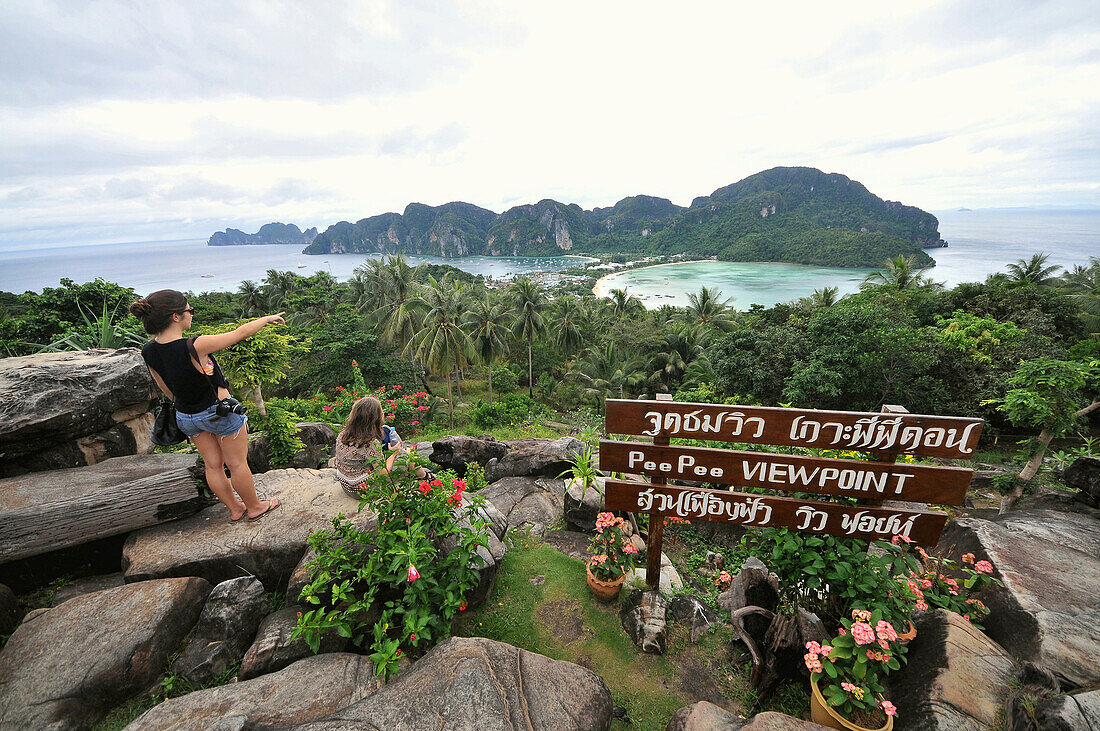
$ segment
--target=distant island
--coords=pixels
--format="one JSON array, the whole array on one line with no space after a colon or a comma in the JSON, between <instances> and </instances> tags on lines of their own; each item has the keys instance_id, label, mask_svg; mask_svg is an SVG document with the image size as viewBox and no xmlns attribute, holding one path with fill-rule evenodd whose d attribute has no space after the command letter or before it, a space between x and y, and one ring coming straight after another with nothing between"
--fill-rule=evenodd
<instances>
[{"instance_id":1,"label":"distant island","mask_svg":"<svg viewBox=\"0 0 1100 731\"><path fill-rule=\"evenodd\" d=\"M402 213L384 213L359 220L334 224L311 239L303 252L307 254L392 253L454 257L474 255L505 256L559 256L565 254L592 254L685 255L731 261L774 261L822 266L879 267L887 259L901 254L911 256L919 266L935 264L923 248L947 246L939 234L937 217L918 208L878 198L860 183L845 176L806 167L777 167L753 175L694 200L687 208L663 198L644 195L627 197L610 207L585 210L579 206L546 199L534 204L517 206L499 214L469 203L454 202L435 207L411 202Z\"/></svg>"},{"instance_id":2,"label":"distant island","mask_svg":"<svg viewBox=\"0 0 1100 731\"><path fill-rule=\"evenodd\" d=\"M295 224L269 223L264 225L254 234L248 234L236 229L228 228L223 232L215 232L208 241L208 246L253 245L290 244L309 246L318 235L318 230L315 226L303 232Z\"/></svg>"}]
</instances>

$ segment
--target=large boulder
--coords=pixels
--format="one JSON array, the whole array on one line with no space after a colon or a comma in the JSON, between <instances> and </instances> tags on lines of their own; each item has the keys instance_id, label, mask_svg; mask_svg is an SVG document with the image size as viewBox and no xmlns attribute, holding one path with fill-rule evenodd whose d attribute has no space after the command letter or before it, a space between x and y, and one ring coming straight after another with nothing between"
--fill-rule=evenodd
<instances>
[{"instance_id":1,"label":"large boulder","mask_svg":"<svg viewBox=\"0 0 1100 731\"><path fill-rule=\"evenodd\" d=\"M1011 687L1021 678L1021 667L1012 655L956 613L939 609L915 614L916 638L908 645L907 662L900 670L890 674L888 681L893 692L890 697L897 707L899 728L941 730L998 728Z\"/></svg>"},{"instance_id":2,"label":"large boulder","mask_svg":"<svg viewBox=\"0 0 1100 731\"><path fill-rule=\"evenodd\" d=\"M79 578L60 586L54 593L52 604L55 607L75 597L125 585L125 581L121 572L111 574L97 575Z\"/></svg>"},{"instance_id":3,"label":"large boulder","mask_svg":"<svg viewBox=\"0 0 1100 731\"><path fill-rule=\"evenodd\" d=\"M689 629L689 636L692 643L696 642L702 634L719 622L717 614L703 603L699 597L693 594L678 594L670 601L669 612L673 620L684 623Z\"/></svg>"},{"instance_id":4,"label":"large boulder","mask_svg":"<svg viewBox=\"0 0 1100 731\"><path fill-rule=\"evenodd\" d=\"M666 727L666 731L737 731L743 728L748 721L743 717L734 714L708 701L698 701L690 705L679 709L673 716Z\"/></svg>"},{"instance_id":5,"label":"large boulder","mask_svg":"<svg viewBox=\"0 0 1100 731\"><path fill-rule=\"evenodd\" d=\"M193 471L196 455L155 454L117 457L91 466L25 474L0 480L0 563L21 559L168 522L195 513L209 503L201 494L201 486Z\"/></svg>"},{"instance_id":6,"label":"large boulder","mask_svg":"<svg viewBox=\"0 0 1100 731\"><path fill-rule=\"evenodd\" d=\"M1065 471L1063 476L1065 482L1068 486L1077 490L1076 499L1095 508L1100 507L1100 458L1094 457L1079 457Z\"/></svg>"},{"instance_id":7,"label":"large boulder","mask_svg":"<svg viewBox=\"0 0 1100 731\"><path fill-rule=\"evenodd\" d=\"M193 692L181 697L170 699L152 708L126 727L127 731L167 731L177 729L212 730L228 720L239 721L242 728L279 726L304 723L332 713L370 695L384 685L381 678L374 674L374 663L364 656L344 652L306 657L279 671L250 680Z\"/></svg>"},{"instance_id":8,"label":"large boulder","mask_svg":"<svg viewBox=\"0 0 1100 731\"><path fill-rule=\"evenodd\" d=\"M517 439L506 442L508 450L503 457L490 459L486 466L485 472L486 480L490 483L506 477L523 476L541 476L556 477L571 467L571 462L580 454L584 447L584 443L575 437L565 436L555 440L532 438Z\"/></svg>"},{"instance_id":9,"label":"large boulder","mask_svg":"<svg viewBox=\"0 0 1100 731\"><path fill-rule=\"evenodd\" d=\"M223 582L214 587L207 599L198 621L186 639L185 649L172 665L172 671L188 679L195 686L205 685L217 679L242 657L254 638L258 626L268 611L268 602L262 583L253 577L242 577Z\"/></svg>"},{"instance_id":10,"label":"large boulder","mask_svg":"<svg viewBox=\"0 0 1100 731\"><path fill-rule=\"evenodd\" d=\"M461 435L445 436L431 444L431 452L428 454L418 449L420 453L442 469L451 469L460 477L465 477L466 465L471 462L477 462L484 468L490 460L502 458L508 452L508 445L489 436L475 437Z\"/></svg>"},{"instance_id":11,"label":"large boulder","mask_svg":"<svg viewBox=\"0 0 1100 731\"><path fill-rule=\"evenodd\" d=\"M0 634L4 634L15 627L20 618L20 604L14 592L6 585L0 583Z\"/></svg>"},{"instance_id":12,"label":"large boulder","mask_svg":"<svg viewBox=\"0 0 1100 731\"><path fill-rule=\"evenodd\" d=\"M154 686L164 668L167 659L194 624L212 587L201 578L179 578L138 583L77 597L57 607L37 612L18 627L0 653L0 728L87 729L115 705Z\"/></svg>"},{"instance_id":13,"label":"large boulder","mask_svg":"<svg viewBox=\"0 0 1100 731\"><path fill-rule=\"evenodd\" d=\"M565 489L565 482L559 479L540 477L507 477L494 482L484 489L479 494L496 507L505 518L509 527L529 530L536 535L543 535L548 528L561 520L563 507L562 496Z\"/></svg>"},{"instance_id":14,"label":"large boulder","mask_svg":"<svg viewBox=\"0 0 1100 731\"><path fill-rule=\"evenodd\" d=\"M153 446L149 438L153 421L151 410L159 393L138 350L126 348L118 350L92 350L80 352L45 353L0 360L0 390L5 396L0 402L0 475L9 476L33 471L90 465L111 457L152 452Z\"/></svg>"},{"instance_id":15,"label":"large boulder","mask_svg":"<svg viewBox=\"0 0 1100 731\"><path fill-rule=\"evenodd\" d=\"M289 470L275 470L255 477L257 490L266 496L279 498L281 505L258 521L232 523L224 506L217 504L183 520L135 532L129 536L123 548L123 569L127 582L173 576L200 576L215 584L244 575L256 575L270 592L283 590L291 573L305 552L307 537L313 530L331 528L331 520L341 513L348 515L356 513L359 503L344 493L337 484L332 470Z\"/></svg>"},{"instance_id":16,"label":"large boulder","mask_svg":"<svg viewBox=\"0 0 1100 731\"><path fill-rule=\"evenodd\" d=\"M304 444L304 448L295 453L290 464L273 465L270 460L267 437L262 433L250 441L247 456L249 467L253 474L260 474L275 468L303 468L314 469L324 466L334 453L336 441L336 433L330 425L320 422L303 422L295 425L298 431L298 436Z\"/></svg>"},{"instance_id":17,"label":"large boulder","mask_svg":"<svg viewBox=\"0 0 1100 731\"><path fill-rule=\"evenodd\" d=\"M1100 603L1096 598L1100 590L1100 521L1086 515L1045 510L1011 512L992 521L970 518L953 520L946 528L939 545L953 547L954 555L969 552L990 561L1004 586L989 586L980 596L992 611L985 620L987 634L1018 658L1048 666L1067 687L1089 687L1100 683Z\"/></svg>"},{"instance_id":18,"label":"large boulder","mask_svg":"<svg viewBox=\"0 0 1100 731\"><path fill-rule=\"evenodd\" d=\"M242 681L277 671L314 654L302 638L290 639L297 624L297 616L305 611L301 606L292 605L270 614L260 623L254 640L243 656L238 676ZM332 631L322 635L319 653L342 652L347 646L347 639Z\"/></svg>"},{"instance_id":19,"label":"large boulder","mask_svg":"<svg viewBox=\"0 0 1100 731\"><path fill-rule=\"evenodd\" d=\"M1100 689L1070 695L1061 695L1040 701L1035 716L1042 731L1094 731L1100 728Z\"/></svg>"},{"instance_id":20,"label":"large boulder","mask_svg":"<svg viewBox=\"0 0 1100 731\"><path fill-rule=\"evenodd\" d=\"M395 729L448 729L454 731L484 731L488 729L545 729L549 731L569 731L575 729L609 729L613 704L610 692L598 675L578 665L552 659L488 639L451 637L435 647L408 670L369 697L317 721L292 727L299 731L321 731L356 728Z\"/></svg>"},{"instance_id":21,"label":"large boulder","mask_svg":"<svg viewBox=\"0 0 1100 731\"><path fill-rule=\"evenodd\" d=\"M604 498L606 486L606 478L596 477L591 484L586 486L582 480L572 478L568 481L563 500L563 516L567 526L580 532L594 533L596 519L599 513L604 511Z\"/></svg>"}]
</instances>

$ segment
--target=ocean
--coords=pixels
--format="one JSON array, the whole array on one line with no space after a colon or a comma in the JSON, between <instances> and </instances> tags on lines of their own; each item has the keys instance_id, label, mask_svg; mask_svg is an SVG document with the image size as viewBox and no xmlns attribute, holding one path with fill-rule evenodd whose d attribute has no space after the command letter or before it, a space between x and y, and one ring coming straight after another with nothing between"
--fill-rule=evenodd
<instances>
[{"instance_id":1,"label":"ocean","mask_svg":"<svg viewBox=\"0 0 1100 731\"><path fill-rule=\"evenodd\" d=\"M18 292L57 286L63 277L82 283L98 277L132 288L141 295L164 287L194 292L235 290L244 280L261 281L269 269L293 271L305 276L323 270L344 281L368 258L361 254L305 256L298 245L208 247L205 240L181 240L0 251L0 290ZM1018 259L1025 259L1038 252L1050 253L1050 263L1066 266L1088 263L1089 256L1100 256L1100 211L1058 211L1023 209L936 212L942 236L950 247L926 250L938 263L926 274L950 287L962 281L979 281ZM741 310L755 303L767 306L805 296L824 286L837 286L842 293L855 292L869 270L766 263L702 262L631 270L601 280L601 292L624 286L652 309L663 304L686 305L687 294L705 286L719 290ZM498 277L519 273L559 270L579 263L577 257L467 257L463 258L409 257L410 262L446 263L472 273Z\"/></svg>"}]
</instances>

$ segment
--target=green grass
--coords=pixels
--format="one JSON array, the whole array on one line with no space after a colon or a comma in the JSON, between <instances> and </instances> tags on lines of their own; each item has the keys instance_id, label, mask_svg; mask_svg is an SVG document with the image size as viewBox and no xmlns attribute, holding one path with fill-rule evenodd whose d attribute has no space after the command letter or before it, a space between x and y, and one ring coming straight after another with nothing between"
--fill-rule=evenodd
<instances>
[{"instance_id":1,"label":"green grass","mask_svg":"<svg viewBox=\"0 0 1100 731\"><path fill-rule=\"evenodd\" d=\"M646 654L636 647L621 626L617 605L602 605L588 594L583 563L567 556L527 535L512 533L513 545L504 559L493 593L485 605L456 622L455 635L479 636L501 641L556 659L579 663L600 675L611 690L614 705L626 707L633 726L614 720L613 729L664 729L675 711L698 700L685 686L699 682L698 673L710 673L711 686L746 709L753 699L748 683L748 668L734 664L729 653L734 633L727 627L718 628L691 645L686 628L670 622L668 652L664 655ZM769 702L768 708L801 716L807 706L804 689L783 689ZM545 579L537 585L530 581L539 575Z\"/></svg>"}]
</instances>

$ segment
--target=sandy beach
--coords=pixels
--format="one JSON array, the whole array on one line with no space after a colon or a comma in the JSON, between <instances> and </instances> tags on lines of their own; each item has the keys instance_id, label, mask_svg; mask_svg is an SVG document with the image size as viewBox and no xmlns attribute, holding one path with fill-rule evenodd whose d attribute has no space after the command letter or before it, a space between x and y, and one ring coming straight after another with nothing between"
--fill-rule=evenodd
<instances>
[{"instance_id":1,"label":"sandy beach","mask_svg":"<svg viewBox=\"0 0 1100 731\"><path fill-rule=\"evenodd\" d=\"M670 266L677 266L682 264L706 262L712 262L717 261L712 259L705 259L703 260L690 260L638 267L631 269L622 269L608 274L601 277L596 281L592 291L596 297L601 298L610 296L610 290L614 288L609 284L608 280L623 273L655 268Z\"/></svg>"}]
</instances>

